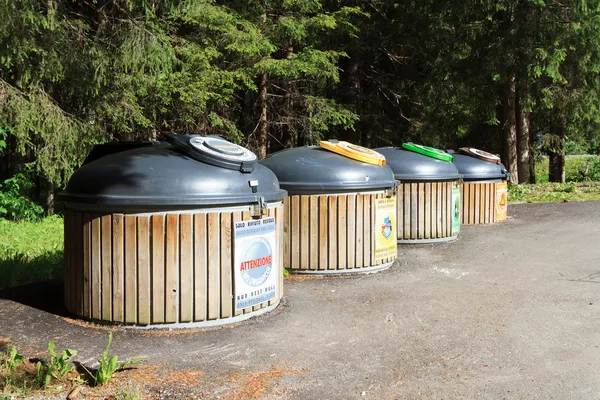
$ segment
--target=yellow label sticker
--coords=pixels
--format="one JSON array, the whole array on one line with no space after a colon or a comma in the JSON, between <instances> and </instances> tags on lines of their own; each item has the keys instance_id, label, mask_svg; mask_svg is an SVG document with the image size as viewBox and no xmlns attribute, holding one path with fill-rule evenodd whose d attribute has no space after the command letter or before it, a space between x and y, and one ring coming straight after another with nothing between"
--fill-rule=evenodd
<instances>
[{"instance_id":1,"label":"yellow label sticker","mask_svg":"<svg viewBox=\"0 0 600 400\"><path fill-rule=\"evenodd\" d=\"M507 182L501 182L496 185L496 221L502 221L507 219Z\"/></svg>"},{"instance_id":2,"label":"yellow label sticker","mask_svg":"<svg viewBox=\"0 0 600 400\"><path fill-rule=\"evenodd\" d=\"M396 200L395 196L390 198L378 199L376 200L375 209L375 224L374 228L375 240L375 261L397 257L396 218Z\"/></svg>"}]
</instances>

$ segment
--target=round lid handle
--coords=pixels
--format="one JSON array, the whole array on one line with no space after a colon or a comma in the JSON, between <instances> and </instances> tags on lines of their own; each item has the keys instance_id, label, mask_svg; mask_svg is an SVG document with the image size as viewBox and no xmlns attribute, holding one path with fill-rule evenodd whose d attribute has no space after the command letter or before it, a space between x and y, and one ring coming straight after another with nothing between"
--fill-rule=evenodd
<instances>
[{"instance_id":1,"label":"round lid handle","mask_svg":"<svg viewBox=\"0 0 600 400\"><path fill-rule=\"evenodd\" d=\"M463 147L458 149L459 151L470 156L475 157L479 159L497 164L501 164L501 158L494 154L485 151L470 147Z\"/></svg>"},{"instance_id":2,"label":"round lid handle","mask_svg":"<svg viewBox=\"0 0 600 400\"><path fill-rule=\"evenodd\" d=\"M217 136L207 136L175 134L168 134L166 140L176 148L191 157L199 161L212 165L228 169L237 170L246 173L253 172L258 157L251 151Z\"/></svg>"},{"instance_id":3,"label":"round lid handle","mask_svg":"<svg viewBox=\"0 0 600 400\"><path fill-rule=\"evenodd\" d=\"M323 148L336 153L347 157L353 159L370 164L377 165L385 165L386 161L385 156L373 150L344 141L340 141L333 139L326 141L320 141L319 145Z\"/></svg>"},{"instance_id":4,"label":"round lid handle","mask_svg":"<svg viewBox=\"0 0 600 400\"><path fill-rule=\"evenodd\" d=\"M429 157L448 162L453 162L453 156L442 150L436 148L415 144L411 142L407 142L402 145L404 149L418 153Z\"/></svg>"}]
</instances>

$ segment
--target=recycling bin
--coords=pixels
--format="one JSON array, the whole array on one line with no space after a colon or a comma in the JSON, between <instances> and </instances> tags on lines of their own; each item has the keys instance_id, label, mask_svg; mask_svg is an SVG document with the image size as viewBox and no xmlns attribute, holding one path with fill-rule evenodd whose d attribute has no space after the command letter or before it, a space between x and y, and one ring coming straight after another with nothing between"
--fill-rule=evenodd
<instances>
[{"instance_id":1,"label":"recycling bin","mask_svg":"<svg viewBox=\"0 0 600 400\"><path fill-rule=\"evenodd\" d=\"M284 200L284 252L283 265L293 273L322 275L376 272L390 267L396 258L397 250L395 239L395 192L397 184L391 169L385 165L385 158L372 150L341 141L322 141L319 146L302 147L280 151L272 154L260 162L276 174L282 188L288 191L290 197Z\"/></svg>"},{"instance_id":2,"label":"recycling bin","mask_svg":"<svg viewBox=\"0 0 600 400\"><path fill-rule=\"evenodd\" d=\"M397 239L400 244L441 242L457 239L460 229L460 190L459 186L461 177L456 167L452 162L452 155L438 149L411 143L404 143L402 148L394 147L377 148L375 150L384 155L396 178L400 183L397 193Z\"/></svg>"},{"instance_id":3,"label":"recycling bin","mask_svg":"<svg viewBox=\"0 0 600 400\"><path fill-rule=\"evenodd\" d=\"M250 151L220 138L170 134L166 142L97 146L85 164L73 174L65 191L58 196L65 206L65 305L69 312L84 319L142 327L205 327L235 322L273 310L278 304L283 294L283 198L287 195L272 172L257 162L257 157Z\"/></svg>"},{"instance_id":4,"label":"recycling bin","mask_svg":"<svg viewBox=\"0 0 600 400\"><path fill-rule=\"evenodd\" d=\"M463 182L460 186L461 194L461 224L490 224L505 220L507 216L507 182L510 176L498 156L475 148L465 147L456 152L449 151L453 156L453 161L463 178Z\"/></svg>"}]
</instances>

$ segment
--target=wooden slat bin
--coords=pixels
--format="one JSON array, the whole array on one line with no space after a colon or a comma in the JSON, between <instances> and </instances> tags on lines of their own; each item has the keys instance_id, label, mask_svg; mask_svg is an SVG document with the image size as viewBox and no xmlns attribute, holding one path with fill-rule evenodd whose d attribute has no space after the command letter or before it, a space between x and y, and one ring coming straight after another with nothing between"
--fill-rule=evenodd
<instances>
[{"instance_id":1,"label":"wooden slat bin","mask_svg":"<svg viewBox=\"0 0 600 400\"><path fill-rule=\"evenodd\" d=\"M386 158L371 150L344 142L330 141L321 143L322 147L308 146L285 150L270 155L260 162L275 173L282 187L290 196L284 200L284 255L283 264L291 273L326 275L375 272L390 267L397 257L395 195L397 184L392 171L384 162Z\"/></svg>"},{"instance_id":2,"label":"wooden slat bin","mask_svg":"<svg viewBox=\"0 0 600 400\"><path fill-rule=\"evenodd\" d=\"M236 278L235 251L233 234L236 222L253 220L250 206L224 208L217 211L205 210L159 212L144 214L104 214L67 209L65 213L65 303L68 311L85 319L140 326L207 326L224 324L246 319L277 307L283 293L283 204L278 202L268 204L266 217L274 217L276 247L273 251L271 274L275 276L275 297L256 305L236 310Z\"/></svg>"},{"instance_id":3,"label":"wooden slat bin","mask_svg":"<svg viewBox=\"0 0 600 400\"><path fill-rule=\"evenodd\" d=\"M320 274L362 273L379 271L392 265L396 257L395 243L392 250L384 254L377 254L377 234L381 235L382 228L376 217L377 204L383 200L395 202L395 197L381 192L337 194L303 195L293 195L284 200L284 254L283 265L293 273ZM396 236L393 231L389 234Z\"/></svg>"},{"instance_id":4,"label":"wooden slat bin","mask_svg":"<svg viewBox=\"0 0 600 400\"><path fill-rule=\"evenodd\" d=\"M271 310L277 306L283 294L283 199L287 196L273 172L257 163L257 157L247 149L218 137L168 134L166 142L112 143L94 146L83 165L71 177L65 189L58 197L65 207L65 305L72 314L89 320L140 327L204 327L236 322Z\"/></svg>"},{"instance_id":5,"label":"wooden slat bin","mask_svg":"<svg viewBox=\"0 0 600 400\"><path fill-rule=\"evenodd\" d=\"M507 215L507 183L504 181L478 181L476 182L463 182L461 185L461 223L466 225L477 224L492 224L506 219Z\"/></svg>"},{"instance_id":6,"label":"wooden slat bin","mask_svg":"<svg viewBox=\"0 0 600 400\"><path fill-rule=\"evenodd\" d=\"M453 199L453 188L458 188L458 181L445 181L443 182L408 182L400 183L397 195L397 217L398 223L397 238L399 243L421 243L447 241L456 239L458 232L456 228L456 214L455 199Z\"/></svg>"}]
</instances>

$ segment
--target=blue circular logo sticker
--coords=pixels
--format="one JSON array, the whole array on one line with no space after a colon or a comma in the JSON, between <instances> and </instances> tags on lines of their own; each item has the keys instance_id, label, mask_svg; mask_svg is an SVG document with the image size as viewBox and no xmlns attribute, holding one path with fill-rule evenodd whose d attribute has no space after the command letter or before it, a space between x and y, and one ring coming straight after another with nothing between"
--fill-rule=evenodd
<instances>
[{"instance_id":1,"label":"blue circular logo sticker","mask_svg":"<svg viewBox=\"0 0 600 400\"><path fill-rule=\"evenodd\" d=\"M241 275L244 281L251 286L258 286L264 283L269 276L272 270L272 250L268 241L263 238L257 238L248 248L240 265Z\"/></svg>"}]
</instances>

